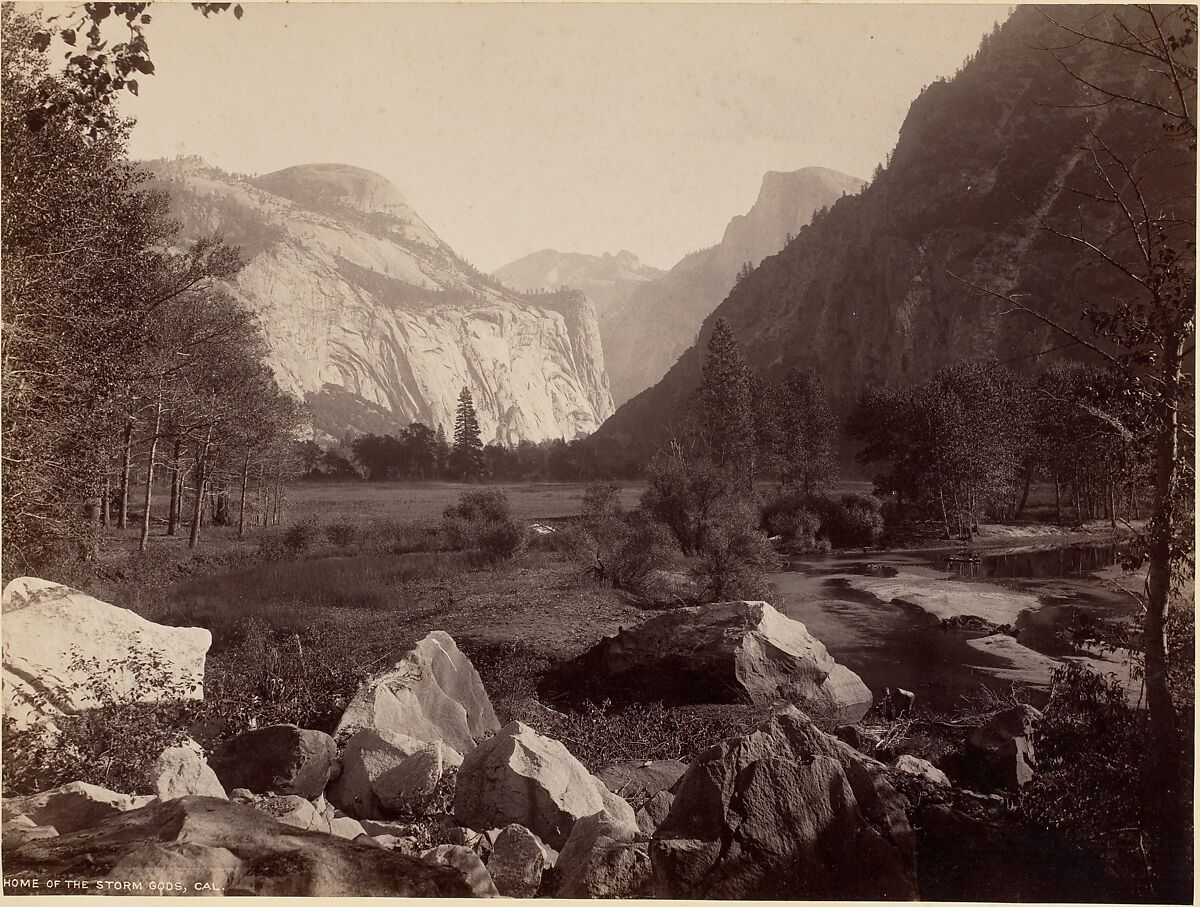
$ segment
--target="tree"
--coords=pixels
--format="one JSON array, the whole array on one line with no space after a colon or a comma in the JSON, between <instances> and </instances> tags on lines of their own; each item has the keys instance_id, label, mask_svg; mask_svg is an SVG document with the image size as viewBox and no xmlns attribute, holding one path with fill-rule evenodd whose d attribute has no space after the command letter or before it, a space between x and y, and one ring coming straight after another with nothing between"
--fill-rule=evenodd
<instances>
[{"instance_id":1,"label":"tree","mask_svg":"<svg viewBox=\"0 0 1200 907\"><path fill-rule=\"evenodd\" d=\"M707 345L698 402L698 430L716 467L736 471L748 487L753 479L754 421L750 398L750 378L740 347L728 322L723 318L717 318Z\"/></svg>"},{"instance_id":2,"label":"tree","mask_svg":"<svg viewBox=\"0 0 1200 907\"><path fill-rule=\"evenodd\" d=\"M1153 829L1150 855L1160 899L1191 898L1190 804L1184 795L1186 759L1169 684L1166 632L1172 601L1194 569L1194 391L1190 363L1195 337L1196 7L1147 5L1125 8L1044 13L1059 29L1064 43L1047 49L1081 90L1078 106L1092 117L1089 139L1081 150L1088 167L1067 189L1078 203L1069 217L1055 218L1037 211L1035 226L1077 252L1076 267L1087 267L1110 279L1111 291L1088 303L1082 314L1090 320L1094 334L1090 338L1046 314L1044 304L977 284L969 284L986 296L1003 301L1007 310L1029 314L1090 350L1120 374L1138 424L1124 424L1115 413L1105 414L1125 434L1144 433L1153 457L1151 515L1143 540L1148 572L1143 597L1142 646L1151 737L1146 766L1159 799L1147 805L1148 825ZM1146 114L1162 126L1157 135L1146 135ZM1101 229L1085 230L1088 222L1106 225Z\"/></svg>"},{"instance_id":3,"label":"tree","mask_svg":"<svg viewBox=\"0 0 1200 907\"><path fill-rule=\"evenodd\" d=\"M836 457L837 423L829 406L823 383L811 369L794 368L788 373L780 392L779 414L781 423L779 459L783 483L797 488L806 495L812 494L836 475Z\"/></svg>"},{"instance_id":4,"label":"tree","mask_svg":"<svg viewBox=\"0 0 1200 907\"><path fill-rule=\"evenodd\" d=\"M470 390L464 386L459 395L456 415L453 446L450 457L452 471L459 479L474 480L485 478L487 474L487 467L481 435Z\"/></svg>"}]
</instances>

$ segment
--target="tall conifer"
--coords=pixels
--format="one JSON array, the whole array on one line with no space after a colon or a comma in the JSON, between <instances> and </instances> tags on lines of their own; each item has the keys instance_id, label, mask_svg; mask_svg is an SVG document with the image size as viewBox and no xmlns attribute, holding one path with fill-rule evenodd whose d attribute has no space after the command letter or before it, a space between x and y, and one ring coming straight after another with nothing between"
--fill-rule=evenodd
<instances>
[{"instance_id":1,"label":"tall conifer","mask_svg":"<svg viewBox=\"0 0 1200 907\"><path fill-rule=\"evenodd\" d=\"M480 431L471 393L465 385L459 394L455 425L453 448L451 452L451 463L454 473L460 478L470 480L486 477L486 465Z\"/></svg>"},{"instance_id":2,"label":"tall conifer","mask_svg":"<svg viewBox=\"0 0 1200 907\"><path fill-rule=\"evenodd\" d=\"M748 485L752 480L755 430L750 392L750 376L739 345L728 322L723 318L717 318L707 346L699 399L699 428L713 462L719 467L733 470L743 476Z\"/></svg>"}]
</instances>

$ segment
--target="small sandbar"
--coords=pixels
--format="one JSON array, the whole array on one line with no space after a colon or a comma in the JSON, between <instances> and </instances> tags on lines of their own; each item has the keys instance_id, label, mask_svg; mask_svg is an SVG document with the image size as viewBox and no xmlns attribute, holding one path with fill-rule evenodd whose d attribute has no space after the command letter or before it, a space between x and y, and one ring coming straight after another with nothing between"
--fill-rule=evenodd
<instances>
[{"instance_id":1,"label":"small sandbar","mask_svg":"<svg viewBox=\"0 0 1200 907\"><path fill-rule=\"evenodd\" d=\"M910 572L907 567L904 573L892 578L845 576L845 580L850 587L868 593L885 602L906 604L919 608L940 619L967 616L980 617L994 624L1014 625L1021 611L1040 608L1041 604L1036 596L991 584L948 580L932 571Z\"/></svg>"},{"instance_id":2,"label":"small sandbar","mask_svg":"<svg viewBox=\"0 0 1200 907\"><path fill-rule=\"evenodd\" d=\"M1024 646L1011 636L996 634L966 641L971 648L1005 662L1006 667L972 665L975 669L1012 682L1047 689L1051 688L1053 672L1069 662L1074 662L1100 674L1114 674L1125 690L1127 703L1137 706L1141 693L1141 682L1132 677L1131 659L1124 652L1055 658L1037 652Z\"/></svg>"}]
</instances>

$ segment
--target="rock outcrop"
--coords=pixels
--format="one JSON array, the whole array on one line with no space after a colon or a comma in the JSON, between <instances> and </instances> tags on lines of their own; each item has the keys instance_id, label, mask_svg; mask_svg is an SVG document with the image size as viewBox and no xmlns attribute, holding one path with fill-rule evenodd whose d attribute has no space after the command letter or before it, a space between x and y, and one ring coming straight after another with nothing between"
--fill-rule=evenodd
<instances>
[{"instance_id":1,"label":"rock outcrop","mask_svg":"<svg viewBox=\"0 0 1200 907\"><path fill-rule=\"evenodd\" d=\"M19 577L9 582L2 593L3 629L3 705L5 717L21 728L94 707L102 700L113 699L148 703L202 698L205 660L212 636L207 629L172 627L156 624L128 610L101 601L72 588L33 577Z\"/></svg>"},{"instance_id":2,"label":"rock outcrop","mask_svg":"<svg viewBox=\"0 0 1200 907\"><path fill-rule=\"evenodd\" d=\"M410 758L424 748L425 742L386 729L366 728L355 733L345 744L341 762L341 773L329 787L328 795L331 802L349 814L362 819L380 819L386 816L375 785L379 780L400 767Z\"/></svg>"},{"instance_id":3,"label":"rock outcrop","mask_svg":"<svg viewBox=\"0 0 1200 907\"><path fill-rule=\"evenodd\" d=\"M575 823L555 865L559 880L554 896L562 898L637 898L650 896L651 866L647 846L644 842L635 843L630 828L601 813L581 819Z\"/></svg>"},{"instance_id":4,"label":"rock outcrop","mask_svg":"<svg viewBox=\"0 0 1200 907\"><path fill-rule=\"evenodd\" d=\"M337 748L333 739L323 732L300 728L294 725L274 725L244 732L221 744L213 754L210 764L226 790L245 788L255 793L273 793L281 795L295 795L309 799L319 796L329 782L337 756Z\"/></svg>"},{"instance_id":5,"label":"rock outcrop","mask_svg":"<svg viewBox=\"0 0 1200 907\"><path fill-rule=\"evenodd\" d=\"M591 255L544 249L525 256L496 270L494 275L506 285L520 291L555 291L566 288L583 291L594 305L603 343L613 325L613 317L640 286L662 277L666 272L642 263L634 253L624 250L614 254Z\"/></svg>"},{"instance_id":6,"label":"rock outcrop","mask_svg":"<svg viewBox=\"0 0 1200 907\"><path fill-rule=\"evenodd\" d=\"M670 789L686 771L687 765L678 759L661 760L635 760L612 763L599 769L595 775L613 792L637 807L649 800L659 793Z\"/></svg>"},{"instance_id":7,"label":"rock outcrop","mask_svg":"<svg viewBox=\"0 0 1200 907\"><path fill-rule=\"evenodd\" d=\"M494 843L487 865L488 870L500 894L507 897L533 897L538 892L546 866L545 848L539 838L522 825L513 823L501 830Z\"/></svg>"},{"instance_id":8,"label":"rock outcrop","mask_svg":"<svg viewBox=\"0 0 1200 907\"><path fill-rule=\"evenodd\" d=\"M884 767L820 730L796 708L789 707L746 736L730 739L699 755L675 788L675 801L650 843L654 896L675 898L891 900L917 897L913 832L905 815L903 798L885 781Z\"/></svg>"},{"instance_id":9,"label":"rock outcrop","mask_svg":"<svg viewBox=\"0 0 1200 907\"><path fill-rule=\"evenodd\" d=\"M110 879L136 881L134 871L155 866L179 867L183 872L166 880L187 882L190 894L205 893L194 888L195 882L219 880L225 895L249 895L333 897L467 897L473 893L462 873L453 867L431 864L409 856L325 834L316 834L284 825L250 806L214 798L186 797L148 806L109 818L83 831L27 842L14 853L5 853L5 873L40 879L69 878L92 883Z\"/></svg>"},{"instance_id":10,"label":"rock outcrop","mask_svg":"<svg viewBox=\"0 0 1200 907\"><path fill-rule=\"evenodd\" d=\"M1040 710L1028 705L1019 705L998 714L971 734L967 741L967 750L983 760L994 783L1011 791L1016 791L1032 780L1036 769L1035 754L1032 738L1033 727L1042 716Z\"/></svg>"},{"instance_id":11,"label":"rock outcrop","mask_svg":"<svg viewBox=\"0 0 1200 907\"><path fill-rule=\"evenodd\" d=\"M839 723L854 723L871 707L872 693L852 671L836 663L821 642L810 635L803 624L785 616L765 602L734 601L672 610L606 639L559 670L557 681L568 692L622 700L662 701L667 704L741 702L768 705L783 698Z\"/></svg>"},{"instance_id":12,"label":"rock outcrop","mask_svg":"<svg viewBox=\"0 0 1200 907\"><path fill-rule=\"evenodd\" d=\"M122 794L87 782L72 782L57 788L24 797L3 799L3 818L5 822L24 816L39 827L53 827L60 835L88 828L108 818L146 805L153 797Z\"/></svg>"},{"instance_id":13,"label":"rock outcrop","mask_svg":"<svg viewBox=\"0 0 1200 907\"><path fill-rule=\"evenodd\" d=\"M520 722L514 720L467 755L458 773L454 804L454 817L465 826L478 829L502 827L512 823L523 825L552 847L561 848L578 819L605 812L614 823L629 829L631 837L636 828L634 812L627 802L611 792L580 763L559 741L544 737Z\"/></svg>"},{"instance_id":14,"label":"rock outcrop","mask_svg":"<svg viewBox=\"0 0 1200 907\"><path fill-rule=\"evenodd\" d=\"M464 755L474 748L476 738L500 726L477 671L448 634L433 630L391 667L369 679L359 688L338 724L335 735L342 740L365 728L385 729L427 742L442 741Z\"/></svg>"},{"instance_id":15,"label":"rock outcrop","mask_svg":"<svg viewBox=\"0 0 1200 907\"><path fill-rule=\"evenodd\" d=\"M168 748L161 753L150 770L151 780L156 795L161 801L186 796L202 796L226 798L227 794L215 773L208 764L201 749L194 741L186 740L182 744Z\"/></svg>"},{"instance_id":16,"label":"rock outcrop","mask_svg":"<svg viewBox=\"0 0 1200 907\"><path fill-rule=\"evenodd\" d=\"M282 387L309 402L318 438L342 439L346 432L393 432L415 420L452 433L457 397L462 386L471 388L484 441L571 439L594 430L613 410L594 307L581 292L522 296L469 266L425 224L394 186L377 174L337 163L293 167L251 180L228 174L195 158L145 163L172 199L172 214L182 223L185 240L218 232L243 249L248 262L230 288L259 315L270 350L268 358Z\"/></svg>"}]
</instances>

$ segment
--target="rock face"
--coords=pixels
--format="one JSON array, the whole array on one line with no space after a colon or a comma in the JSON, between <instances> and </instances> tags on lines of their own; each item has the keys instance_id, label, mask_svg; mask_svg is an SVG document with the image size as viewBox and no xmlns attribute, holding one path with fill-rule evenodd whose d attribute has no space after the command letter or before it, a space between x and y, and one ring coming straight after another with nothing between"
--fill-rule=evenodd
<instances>
[{"instance_id":1,"label":"rock face","mask_svg":"<svg viewBox=\"0 0 1200 907\"><path fill-rule=\"evenodd\" d=\"M3 704L5 717L23 727L96 706L98 693L144 702L202 698L205 657L212 640L208 629L163 626L65 586L32 577L14 578L3 590ZM137 678L128 666L134 663L150 664Z\"/></svg>"},{"instance_id":2,"label":"rock face","mask_svg":"<svg viewBox=\"0 0 1200 907\"><path fill-rule=\"evenodd\" d=\"M146 163L172 198L172 214L183 223L185 239L220 232L243 250L248 263L230 288L259 314L270 348L270 362L282 387L309 401L318 437L342 438L346 431L392 432L414 420L452 432L458 394L463 385L471 388L484 441L568 439L593 431L613 410L594 309L579 292L525 296L476 271L434 234L391 183L374 173L336 163L294 167L249 180L220 171L195 158Z\"/></svg>"},{"instance_id":3,"label":"rock face","mask_svg":"<svg viewBox=\"0 0 1200 907\"><path fill-rule=\"evenodd\" d=\"M314 798L322 793L330 779L337 752L336 744L330 736L319 731L302 729L294 725L276 725L245 732L223 743L212 756L211 765L226 790L245 788L257 793L271 792L281 795L295 795L308 799Z\"/></svg>"},{"instance_id":4,"label":"rock face","mask_svg":"<svg viewBox=\"0 0 1200 907\"><path fill-rule=\"evenodd\" d=\"M602 768L597 772L597 776L610 790L635 806L639 806L663 791L668 791L686 771L687 765L680 760L671 759L667 760L636 760L613 763Z\"/></svg>"},{"instance_id":5,"label":"rock face","mask_svg":"<svg viewBox=\"0 0 1200 907\"><path fill-rule=\"evenodd\" d=\"M634 812L627 802L613 794L557 741L544 737L518 721L514 721L467 755L458 774L454 805L454 817L464 826L479 829L502 827L512 823L523 825L552 847L561 848L577 820L603 812L608 814L614 823L629 828L631 837L636 827Z\"/></svg>"},{"instance_id":6,"label":"rock face","mask_svg":"<svg viewBox=\"0 0 1200 907\"><path fill-rule=\"evenodd\" d=\"M1086 191L1094 176L1085 145L1092 129L1119 154L1134 154L1128 144L1162 131L1157 113L1125 104L1110 104L1100 118L1079 107L1090 100L1052 55L1035 49L1054 46L1063 33L1033 8L1019 6L953 79L934 81L912 102L888 165L862 192L834 201L827 215L799 231L795 241L762 261L671 354L679 358L654 388L625 403L600 434L638 438L649 452L668 439L700 377L704 350L717 317L726 318L751 362L769 379L779 380L794 366L811 367L821 376L837 414L847 414L863 390L922 382L944 365L963 360L1009 361L1017 369L1039 369L1047 359L1034 354L1062 344L1054 329L1032 318L1006 315L1007 305L983 298L951 274L1003 294L1022 294L1058 324L1076 324L1084 307L1106 307L1127 294L1088 252L1039 228L1039 220L1086 235L1109 235L1108 206L1085 204L1073 189ZM1104 72L1106 85L1119 88L1146 78L1138 59L1090 41L1074 42L1061 60L1077 73ZM1191 212L1196 166L1180 142L1178 165L1163 159L1164 182L1153 193L1174 197ZM1096 12L1094 7L1076 6L1054 18L1074 27ZM664 333L641 325L646 344L659 344ZM624 374L620 358L608 354L610 376ZM614 377L614 395L624 400L625 392ZM1057 355L1084 355L1072 349Z\"/></svg>"},{"instance_id":7,"label":"rock face","mask_svg":"<svg viewBox=\"0 0 1200 907\"><path fill-rule=\"evenodd\" d=\"M505 827L496 838L488 864L488 870L500 895L508 897L533 897L538 891L545 868L543 845L536 835L523 826L514 823Z\"/></svg>"},{"instance_id":8,"label":"rock face","mask_svg":"<svg viewBox=\"0 0 1200 907\"><path fill-rule=\"evenodd\" d=\"M334 736L344 739L365 728L387 729L426 742L442 741L464 755L475 747L475 738L500 727L477 671L448 634L434 630L390 668L371 678L360 687L339 722Z\"/></svg>"},{"instance_id":9,"label":"rock face","mask_svg":"<svg viewBox=\"0 0 1200 907\"><path fill-rule=\"evenodd\" d=\"M769 172L764 175L757 200L746 214L733 217L718 244L683 257L670 271L650 281L636 284L624 300L600 312L600 331L614 399L619 406L659 380L693 342L703 322L729 292L745 263L755 265L783 248L789 235L798 234L818 209L832 205L844 194L854 194L862 188L864 181L826 168L809 167L790 172Z\"/></svg>"},{"instance_id":10,"label":"rock face","mask_svg":"<svg viewBox=\"0 0 1200 907\"><path fill-rule=\"evenodd\" d=\"M54 789L24 797L3 800L3 818L5 822L25 816L37 826L52 827L61 834L88 828L108 818L143 806L153 798L119 793L85 782L73 782Z\"/></svg>"},{"instance_id":11,"label":"rock face","mask_svg":"<svg viewBox=\"0 0 1200 907\"><path fill-rule=\"evenodd\" d=\"M995 716L987 723L972 733L967 742L968 749L974 752L984 759L994 781L1009 790L1016 791L1032 780L1036 769L1035 754L1031 736L1034 724L1042 717L1040 711L1030 705L1018 705Z\"/></svg>"},{"instance_id":12,"label":"rock face","mask_svg":"<svg viewBox=\"0 0 1200 907\"><path fill-rule=\"evenodd\" d=\"M372 896L417 897L467 897L472 892L461 872L451 867L430 865L415 858L332 836L302 831L280 823L249 806L211 798L185 797L114 816L88 830L29 842L12 854L5 853L5 872L44 878L70 878L89 881L128 877L133 866L180 865L192 857L197 878L219 877L224 880L224 894L327 897Z\"/></svg>"},{"instance_id":13,"label":"rock face","mask_svg":"<svg viewBox=\"0 0 1200 907\"><path fill-rule=\"evenodd\" d=\"M803 624L786 617L765 602L738 601L675 609L607 638L562 669L558 681L569 691L627 700L662 701L666 703L743 702L766 705L783 698L842 723L854 723L871 707L872 695L856 674L837 664L820 641L811 636Z\"/></svg>"},{"instance_id":14,"label":"rock face","mask_svg":"<svg viewBox=\"0 0 1200 907\"><path fill-rule=\"evenodd\" d=\"M182 744L166 749L157 759L151 769L151 780L157 797L162 801L190 795L226 798L226 793L218 778L206 761L200 747L192 741L186 741Z\"/></svg>"},{"instance_id":15,"label":"rock face","mask_svg":"<svg viewBox=\"0 0 1200 907\"><path fill-rule=\"evenodd\" d=\"M920 778L932 784L945 787L951 786L951 782L944 772L939 769L927 760L907 754L902 754L894 760L892 767L898 771Z\"/></svg>"},{"instance_id":16,"label":"rock face","mask_svg":"<svg viewBox=\"0 0 1200 907\"><path fill-rule=\"evenodd\" d=\"M905 816L903 798L884 780L883 767L821 731L796 708L787 708L747 736L730 739L698 756L676 788L672 809L650 843L654 896L675 898L891 900L917 897L913 832Z\"/></svg>"}]
</instances>

